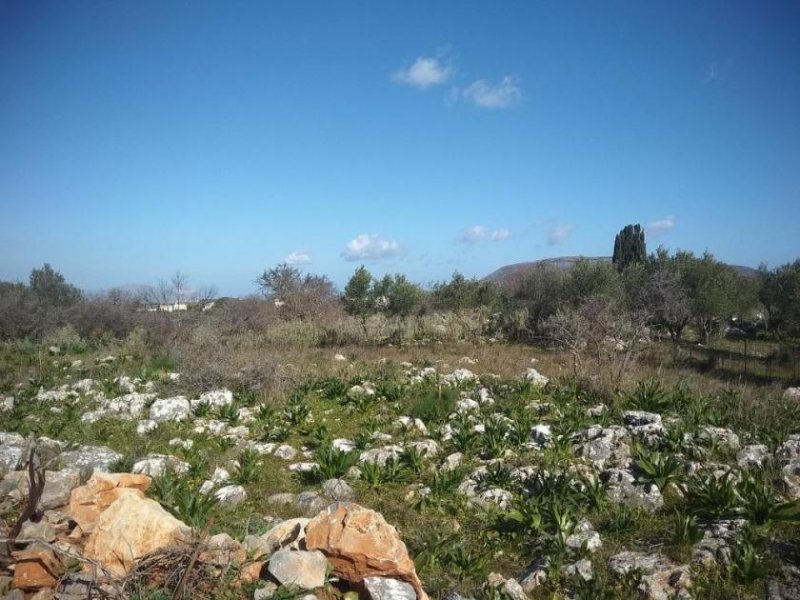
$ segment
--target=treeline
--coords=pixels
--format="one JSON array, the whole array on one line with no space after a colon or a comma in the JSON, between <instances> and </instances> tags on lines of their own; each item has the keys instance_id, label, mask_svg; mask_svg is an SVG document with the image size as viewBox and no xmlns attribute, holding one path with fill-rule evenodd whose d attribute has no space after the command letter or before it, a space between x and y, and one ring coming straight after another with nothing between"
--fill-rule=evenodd
<instances>
[{"instance_id":1,"label":"treeline","mask_svg":"<svg viewBox=\"0 0 800 600\"><path fill-rule=\"evenodd\" d=\"M520 341L550 341L583 347L640 336L645 328L679 342L690 328L706 342L732 326L738 334L764 333L785 339L800 336L800 260L772 269L761 266L756 277L743 276L708 253L699 256L681 250L672 254L662 248L645 257L642 248L631 254L618 240L616 246L626 262L600 263L582 259L566 271L542 262L510 287L466 277L457 272L449 279L424 288L401 274L373 276L364 265L357 268L341 292L324 276L304 273L286 263L264 271L257 279L259 297L223 300L210 314L226 331L257 330L277 321L301 320L328 327L349 315L357 321L368 340L370 323L377 317L396 324L392 336L401 338L410 321L441 312L478 323L478 334ZM48 264L31 272L28 283L0 282L0 338L40 339L56 328L70 324L82 337L123 337L135 327L170 327L202 318L199 311L170 315L145 311L151 298L114 291L89 297L69 283ZM179 296L188 283L182 274L173 295ZM160 285L160 299L170 298L167 288Z\"/></svg>"}]
</instances>

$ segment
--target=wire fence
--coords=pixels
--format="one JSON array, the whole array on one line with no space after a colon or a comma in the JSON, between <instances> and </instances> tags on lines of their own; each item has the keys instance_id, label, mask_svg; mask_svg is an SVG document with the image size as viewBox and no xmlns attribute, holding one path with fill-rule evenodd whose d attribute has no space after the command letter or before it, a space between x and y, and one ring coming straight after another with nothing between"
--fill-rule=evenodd
<instances>
[{"instance_id":1,"label":"wire fence","mask_svg":"<svg viewBox=\"0 0 800 600\"><path fill-rule=\"evenodd\" d=\"M743 379L800 383L800 346L793 344L776 344L766 347L747 338L725 340L724 345L708 347L701 344L686 342L682 344L680 350L684 358L707 369Z\"/></svg>"}]
</instances>

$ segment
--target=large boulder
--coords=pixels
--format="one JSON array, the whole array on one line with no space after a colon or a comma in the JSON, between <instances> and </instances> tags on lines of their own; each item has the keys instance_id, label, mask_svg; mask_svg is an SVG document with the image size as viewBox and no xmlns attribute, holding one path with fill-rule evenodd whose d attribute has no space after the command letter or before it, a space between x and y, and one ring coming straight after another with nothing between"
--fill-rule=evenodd
<instances>
[{"instance_id":1,"label":"large boulder","mask_svg":"<svg viewBox=\"0 0 800 600\"><path fill-rule=\"evenodd\" d=\"M351 582L359 582L370 576L394 578L406 581L413 586L420 600L427 598L415 570L414 564L396 530L378 513L353 503L335 503L311 520L306 527L306 546L308 550L319 550L325 555L333 568L333 574Z\"/></svg>"},{"instance_id":2,"label":"large boulder","mask_svg":"<svg viewBox=\"0 0 800 600\"><path fill-rule=\"evenodd\" d=\"M130 493L122 495L99 516L84 549L84 556L98 561L110 572L119 575L124 575L128 573L137 559L157 550L191 540L191 529L186 525L165 511L158 502Z\"/></svg>"},{"instance_id":3,"label":"large boulder","mask_svg":"<svg viewBox=\"0 0 800 600\"><path fill-rule=\"evenodd\" d=\"M124 474L96 474L84 485L76 488L72 491L69 502L69 514L78 524L84 532L91 532L99 516L123 495L131 494L139 498L143 497L151 482L151 478L145 475Z\"/></svg>"}]
</instances>

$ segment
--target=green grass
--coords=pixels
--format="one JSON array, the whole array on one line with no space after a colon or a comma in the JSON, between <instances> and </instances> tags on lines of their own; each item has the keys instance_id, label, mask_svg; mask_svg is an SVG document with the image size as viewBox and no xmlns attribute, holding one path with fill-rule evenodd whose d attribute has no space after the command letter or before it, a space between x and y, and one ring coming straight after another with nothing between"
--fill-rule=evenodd
<instances>
[{"instance_id":1,"label":"green grass","mask_svg":"<svg viewBox=\"0 0 800 600\"><path fill-rule=\"evenodd\" d=\"M680 564L690 561L692 548L711 518L745 516L755 525L736 547L734 568L718 573L697 573L697 588L708 597L755 597L779 564L771 543L797 540L800 511L774 487L779 465L769 464L751 477L740 475L733 454L707 444L687 448L682 435L708 424L732 428L745 443L765 443L772 449L800 429L800 408L780 400L780 388L720 382L712 376L676 369L651 370L639 363L620 388L559 376L555 361L540 370L555 377L546 390L530 386L502 369L515 369L520 376L534 351L550 362L554 355L522 346L382 349L350 348L344 352L355 359L344 366L332 363L330 351L308 350L284 356L298 366L278 391L235 387L236 404L212 416L237 425L239 406L256 408L256 421L248 424L253 438L309 449L320 468L309 477L297 477L288 470L288 462L274 456L261 456L209 435L193 433L191 423L164 423L145 437L135 435L136 422L106 418L90 424L79 421L82 413L93 408L92 400L82 397L53 414L50 403L32 400L40 386L49 389L90 376L109 397L120 394L111 381L117 375L144 376L158 382L159 395L184 393L180 383L162 383L159 373L181 369L181 364L163 356L147 354L100 367L96 359L119 349L89 344L85 351L52 358L36 344L0 344L0 394L14 393L21 400L13 411L3 415L3 429L80 444L107 445L124 456L113 469L125 470L147 453L172 454L192 465L188 476L170 475L155 481L150 493L191 526L201 530L213 520L212 533L224 531L238 538L269 529L272 519L299 516L296 506L268 504L271 494L317 490L324 479L346 476L362 450L420 438L420 434L393 426L400 414L422 419L442 448L439 457L408 450L385 466L361 466L361 479L350 481L360 503L381 512L400 531L432 599L454 589L477 598L494 597L485 584L489 571L516 577L544 553L553 559L552 577L533 597L633 597L630 582L614 578L605 565L609 557L622 550L659 551ZM583 477L588 467L578 454L576 435L595 422L607 426L621 424L621 410L633 408L663 413L668 433L656 446L631 451L636 475L665 491L665 507L654 513L625 509L608 501L606 487L597 477ZM464 390L474 399L474 390L429 382L413 385L405 381L399 363L407 358L419 366L436 361L442 351L451 370L463 355L477 356L494 405L449 421L454 431L448 441L439 434ZM560 574L560 566L580 557L565 548L565 537L581 519L589 519L602 538L603 546L592 558L596 583L584 584ZM247 491L247 501L234 509L223 509L196 492L217 466L226 468ZM491 462L478 480L479 490L500 487L514 494L509 510L477 508L456 490L475 468L502 457L503 462ZM705 474L687 477L683 463L697 457L717 460L733 469L736 477L717 479ZM532 425L550 424L554 440L543 449L526 447ZM375 387L376 397L357 403L346 400L349 387L367 381ZM464 464L453 472L439 468L440 459L456 451L465 453ZM352 453L335 452L330 445L335 437L355 440L359 449ZM586 409L601 402L610 407L603 417L587 417ZM168 444L173 438L192 439L195 445L188 451ZM78 356L86 367L79 373L63 368ZM533 474L523 481L513 473L517 467L532 467ZM374 431L393 435L391 443L372 440ZM674 484L687 484L686 496L674 493ZM421 487L431 488L428 496L418 493ZM487 377L495 369L501 377Z\"/></svg>"}]
</instances>

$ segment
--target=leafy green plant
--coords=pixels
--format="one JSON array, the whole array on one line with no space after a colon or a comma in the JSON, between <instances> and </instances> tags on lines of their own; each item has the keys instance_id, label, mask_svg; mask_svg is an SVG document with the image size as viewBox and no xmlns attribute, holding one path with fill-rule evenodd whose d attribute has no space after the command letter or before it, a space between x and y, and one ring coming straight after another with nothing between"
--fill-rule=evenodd
<instances>
[{"instance_id":1,"label":"leafy green plant","mask_svg":"<svg viewBox=\"0 0 800 600\"><path fill-rule=\"evenodd\" d=\"M454 469L450 470L444 469L439 469L434 471L430 486L432 495L438 497L445 497L452 496L463 480L464 472L462 469Z\"/></svg>"},{"instance_id":2,"label":"leafy green plant","mask_svg":"<svg viewBox=\"0 0 800 600\"><path fill-rule=\"evenodd\" d=\"M800 500L784 502L777 498L773 486L749 474L744 474L736 486L737 493L741 499L742 514L755 525L762 525L783 522L795 525L800 525Z\"/></svg>"},{"instance_id":3,"label":"leafy green plant","mask_svg":"<svg viewBox=\"0 0 800 600\"><path fill-rule=\"evenodd\" d=\"M662 385L660 381L653 380L651 381L639 381L634 389L625 396L628 405L637 410L660 413L666 410L670 404L670 397L667 391Z\"/></svg>"},{"instance_id":4,"label":"leafy green plant","mask_svg":"<svg viewBox=\"0 0 800 600\"><path fill-rule=\"evenodd\" d=\"M425 465L427 450L425 449L420 450L413 446L406 446L400 455L400 462L404 468L408 469L413 474L417 476L421 473Z\"/></svg>"},{"instance_id":5,"label":"leafy green plant","mask_svg":"<svg viewBox=\"0 0 800 600\"><path fill-rule=\"evenodd\" d=\"M606 525L604 529L610 533L623 534L634 530L636 526L636 514L633 509L625 506L614 507L609 516Z\"/></svg>"},{"instance_id":6,"label":"leafy green plant","mask_svg":"<svg viewBox=\"0 0 800 600\"><path fill-rule=\"evenodd\" d=\"M489 556L467 548L462 544L454 544L446 553L443 560L450 568L453 575L458 579L473 578L479 578L487 569L489 560Z\"/></svg>"},{"instance_id":7,"label":"leafy green plant","mask_svg":"<svg viewBox=\"0 0 800 600\"><path fill-rule=\"evenodd\" d=\"M376 489L383 483L382 467L376 462L366 462L359 465L359 467L361 474L360 481L367 485L369 487Z\"/></svg>"},{"instance_id":8,"label":"leafy green plant","mask_svg":"<svg viewBox=\"0 0 800 600\"><path fill-rule=\"evenodd\" d=\"M509 426L506 421L493 416L484 421L484 430L479 439L481 455L486 458L497 458L501 457L509 445L508 432L509 434Z\"/></svg>"},{"instance_id":9,"label":"leafy green plant","mask_svg":"<svg viewBox=\"0 0 800 600\"><path fill-rule=\"evenodd\" d=\"M456 450L466 455L471 454L478 445L478 439L477 435L473 430L473 424L463 416L461 419L454 422L452 428L451 443Z\"/></svg>"},{"instance_id":10,"label":"leafy green plant","mask_svg":"<svg viewBox=\"0 0 800 600\"><path fill-rule=\"evenodd\" d=\"M289 438L290 431L282 417L272 404L260 404L255 414L256 422L253 428L254 436L259 440L263 442L282 442Z\"/></svg>"},{"instance_id":11,"label":"leafy green plant","mask_svg":"<svg viewBox=\"0 0 800 600\"><path fill-rule=\"evenodd\" d=\"M222 405L217 408L216 413L217 420L218 419L225 422L232 426L236 425L239 420L239 410L240 408L237 402L231 402L230 404Z\"/></svg>"},{"instance_id":12,"label":"leafy green plant","mask_svg":"<svg viewBox=\"0 0 800 600\"><path fill-rule=\"evenodd\" d=\"M354 438L355 447L363 451L371 443L374 434L378 429L378 423L373 419L369 419L364 422Z\"/></svg>"},{"instance_id":13,"label":"leafy green plant","mask_svg":"<svg viewBox=\"0 0 800 600\"><path fill-rule=\"evenodd\" d=\"M338 400L346 394L348 388L346 382L337 377L329 377L323 379L318 382L317 386L320 392L326 399L333 400Z\"/></svg>"},{"instance_id":14,"label":"leafy green plant","mask_svg":"<svg viewBox=\"0 0 800 600\"><path fill-rule=\"evenodd\" d=\"M581 501L582 497L581 488L581 482L577 480L574 475L565 471L554 470L540 471L536 472L527 482L528 487L536 494L540 496L545 500L552 502L559 502L566 505L578 505Z\"/></svg>"},{"instance_id":15,"label":"leafy green plant","mask_svg":"<svg viewBox=\"0 0 800 600\"><path fill-rule=\"evenodd\" d=\"M673 525L673 542L682 546L693 545L699 542L703 537L703 532L699 527L695 515L685 514L677 510L674 512Z\"/></svg>"},{"instance_id":16,"label":"leafy green plant","mask_svg":"<svg viewBox=\"0 0 800 600\"><path fill-rule=\"evenodd\" d=\"M519 482L514 476L511 469L507 464L499 462L495 462L488 465L485 471L481 472L476 478L476 487L478 491L484 491L491 488L501 488L509 491L515 488L519 487Z\"/></svg>"},{"instance_id":17,"label":"leafy green plant","mask_svg":"<svg viewBox=\"0 0 800 600\"><path fill-rule=\"evenodd\" d=\"M406 392L406 386L398 382L388 379L380 380L373 385L378 398L382 398L386 401L392 403L399 401L402 399Z\"/></svg>"},{"instance_id":18,"label":"leafy green plant","mask_svg":"<svg viewBox=\"0 0 800 600\"><path fill-rule=\"evenodd\" d=\"M232 474L232 480L236 483L242 485L251 483L257 479L262 466L260 456L257 452L248 449L243 451L239 456Z\"/></svg>"},{"instance_id":19,"label":"leafy green plant","mask_svg":"<svg viewBox=\"0 0 800 600\"><path fill-rule=\"evenodd\" d=\"M682 463L671 455L666 455L639 447L635 450L637 455L636 462L636 469L640 480L655 484L662 491L671 483L680 483L684 478L684 469Z\"/></svg>"},{"instance_id":20,"label":"leafy green plant","mask_svg":"<svg viewBox=\"0 0 800 600\"><path fill-rule=\"evenodd\" d=\"M109 466L109 473L131 473L135 461L132 456L127 455L120 458L112 462Z\"/></svg>"},{"instance_id":21,"label":"leafy green plant","mask_svg":"<svg viewBox=\"0 0 800 600\"><path fill-rule=\"evenodd\" d=\"M727 567L729 576L739 583L748 584L765 577L768 571L764 558L758 551L755 544L754 537L749 529L743 529L731 545L730 560Z\"/></svg>"},{"instance_id":22,"label":"leafy green plant","mask_svg":"<svg viewBox=\"0 0 800 600\"><path fill-rule=\"evenodd\" d=\"M346 452L335 448L331 445L321 446L314 452L314 459L317 465L313 473L314 477L317 481L344 477L352 467L358 463L359 455L357 452Z\"/></svg>"},{"instance_id":23,"label":"leafy green plant","mask_svg":"<svg viewBox=\"0 0 800 600\"><path fill-rule=\"evenodd\" d=\"M311 441L311 445L315 447L320 447L330 445L333 439L327 424L324 421L312 426L308 434Z\"/></svg>"},{"instance_id":24,"label":"leafy green plant","mask_svg":"<svg viewBox=\"0 0 800 600\"><path fill-rule=\"evenodd\" d=\"M572 598L575 600L614 600L621 597L619 592L605 577L596 575L588 580L584 580L581 576L576 576Z\"/></svg>"},{"instance_id":25,"label":"leafy green plant","mask_svg":"<svg viewBox=\"0 0 800 600\"><path fill-rule=\"evenodd\" d=\"M295 426L302 424L307 420L310 414L310 407L304 395L295 391L292 395L283 412L283 418L291 424Z\"/></svg>"},{"instance_id":26,"label":"leafy green plant","mask_svg":"<svg viewBox=\"0 0 800 600\"><path fill-rule=\"evenodd\" d=\"M200 493L198 489L192 488L187 480L178 476L170 470L166 470L162 475L153 479L149 491L159 502L164 508L196 530L200 529L205 523L210 513L217 503L213 495Z\"/></svg>"},{"instance_id":27,"label":"leafy green plant","mask_svg":"<svg viewBox=\"0 0 800 600\"><path fill-rule=\"evenodd\" d=\"M381 468L381 483L399 483L405 481L407 478L407 472L402 462L398 458L392 457L387 459Z\"/></svg>"},{"instance_id":28,"label":"leafy green plant","mask_svg":"<svg viewBox=\"0 0 800 600\"><path fill-rule=\"evenodd\" d=\"M740 502L734 482L734 473L730 471L719 477L712 474L702 478L696 478L689 483L689 503L698 514L716 517L720 517L734 513Z\"/></svg>"},{"instance_id":29,"label":"leafy green plant","mask_svg":"<svg viewBox=\"0 0 800 600\"><path fill-rule=\"evenodd\" d=\"M506 520L515 528L523 532L527 535L536 535L542 530L543 524L543 519L541 511L541 502L535 497L514 501L513 507L505 516Z\"/></svg>"},{"instance_id":30,"label":"leafy green plant","mask_svg":"<svg viewBox=\"0 0 800 600\"><path fill-rule=\"evenodd\" d=\"M579 492L584 502L592 509L596 511L602 510L608 503L608 484L602 480L599 476L589 477L580 476L580 480Z\"/></svg>"}]
</instances>

